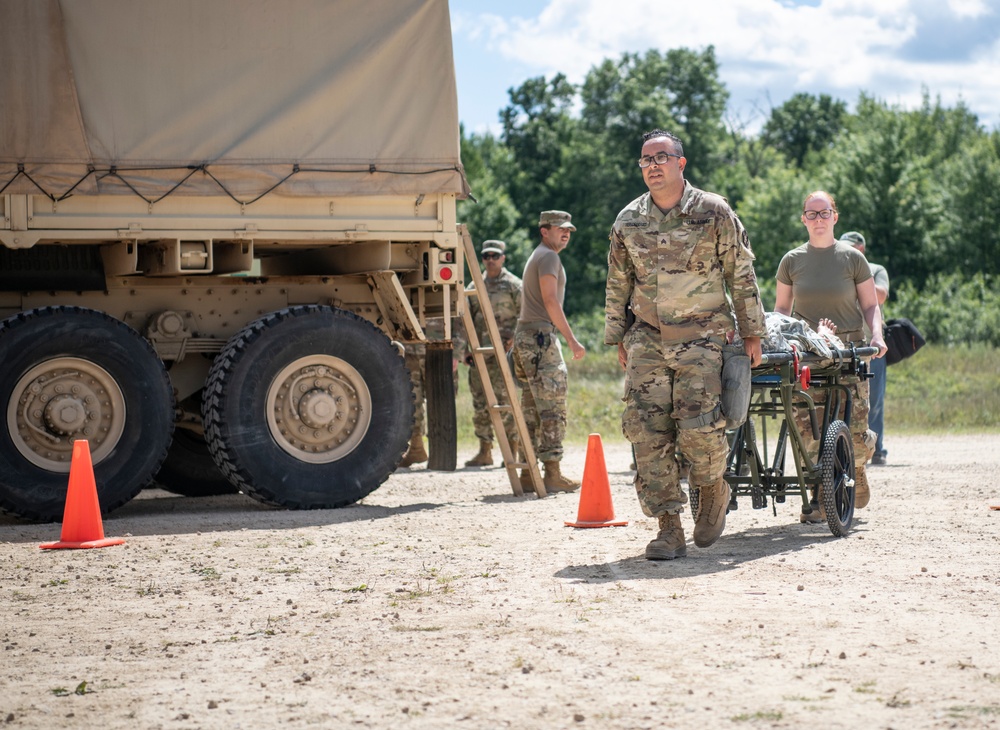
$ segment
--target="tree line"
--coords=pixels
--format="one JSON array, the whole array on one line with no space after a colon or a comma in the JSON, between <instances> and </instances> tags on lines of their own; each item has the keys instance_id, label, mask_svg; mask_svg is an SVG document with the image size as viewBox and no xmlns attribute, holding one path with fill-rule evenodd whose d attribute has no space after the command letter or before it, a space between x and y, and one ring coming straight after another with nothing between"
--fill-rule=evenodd
<instances>
[{"instance_id":1,"label":"tree line","mask_svg":"<svg viewBox=\"0 0 1000 730\"><path fill-rule=\"evenodd\" d=\"M637 163L642 132L658 127L672 131L682 139L688 163L684 176L694 185L726 196L745 224L756 256L756 270L767 307L773 306L774 276L782 254L807 240L799 216L804 195L819 188L836 196L840 214L837 233L858 230L866 237L868 258L887 267L892 281L888 316L911 316L934 339L948 342L983 341L1000 346L1000 191L1000 129L987 130L963 103L948 108L926 90L920 108L905 109L862 93L850 113L846 101L800 92L770 111L760 131L750 134L748 121L726 115L728 92L721 81L713 46L700 51L685 49L625 54L592 67L581 85L571 84L564 75L531 78L509 91L509 104L499 112L502 128L499 136L462 132L462 157L475 200L460 202L459 213L476 242L495 237L508 242L508 267L518 273L537 238L538 212L554 208L571 212L577 231L563 257L568 277L566 312L582 316L603 306L609 228L622 207L646 190ZM968 327L957 328L950 318L954 309L978 311Z\"/></svg>"}]
</instances>

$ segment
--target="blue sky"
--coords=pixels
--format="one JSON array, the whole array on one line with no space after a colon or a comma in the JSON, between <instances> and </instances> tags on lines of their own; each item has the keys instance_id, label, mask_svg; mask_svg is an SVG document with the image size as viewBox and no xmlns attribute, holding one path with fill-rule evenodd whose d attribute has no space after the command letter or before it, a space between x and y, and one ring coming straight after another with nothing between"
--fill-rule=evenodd
<instances>
[{"instance_id":1,"label":"blue sky","mask_svg":"<svg viewBox=\"0 0 1000 730\"><path fill-rule=\"evenodd\" d=\"M700 0L694 3L677 0L450 0L461 120L468 131L499 133L498 113L508 102L507 90L532 77L565 73L571 82L580 83L590 68L604 58L618 58L622 53L683 47L699 50L714 44L722 80L731 94L727 121L755 133L773 109L797 92L826 93L847 102L852 110L861 91L908 109L920 105L924 89L950 107L961 99L988 129L1000 127L1000 0Z\"/></svg>"}]
</instances>

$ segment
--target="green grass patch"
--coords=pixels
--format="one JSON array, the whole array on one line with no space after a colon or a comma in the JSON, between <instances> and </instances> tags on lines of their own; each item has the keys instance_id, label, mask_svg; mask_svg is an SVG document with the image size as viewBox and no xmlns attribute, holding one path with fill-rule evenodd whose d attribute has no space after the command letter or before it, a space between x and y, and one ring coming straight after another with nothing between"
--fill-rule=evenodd
<instances>
[{"instance_id":1,"label":"green grass patch","mask_svg":"<svg viewBox=\"0 0 1000 730\"><path fill-rule=\"evenodd\" d=\"M746 713L735 716L730 719L734 722L757 722L761 721L768 722L777 722L783 719L783 713L779 711L760 711L752 713Z\"/></svg>"},{"instance_id":2,"label":"green grass patch","mask_svg":"<svg viewBox=\"0 0 1000 730\"><path fill-rule=\"evenodd\" d=\"M950 346L927 345L912 357L888 368L885 413L887 433L918 433L994 431L1000 429L1000 351L988 344Z\"/></svg>"},{"instance_id":3,"label":"green grass patch","mask_svg":"<svg viewBox=\"0 0 1000 730\"><path fill-rule=\"evenodd\" d=\"M216 568L209 566L204 567L194 566L192 572L201 576L202 580L207 581L213 581L218 580L222 577Z\"/></svg>"},{"instance_id":4,"label":"green grass patch","mask_svg":"<svg viewBox=\"0 0 1000 730\"><path fill-rule=\"evenodd\" d=\"M996 716L1000 716L1000 705L964 705L949 707L947 713L949 717L956 719L969 719L977 716L981 717Z\"/></svg>"}]
</instances>

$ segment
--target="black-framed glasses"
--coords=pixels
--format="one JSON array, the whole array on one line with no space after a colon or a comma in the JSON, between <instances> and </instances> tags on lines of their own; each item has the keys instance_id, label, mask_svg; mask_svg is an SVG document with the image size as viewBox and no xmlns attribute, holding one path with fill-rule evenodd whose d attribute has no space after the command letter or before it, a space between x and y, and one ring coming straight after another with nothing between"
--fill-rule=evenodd
<instances>
[{"instance_id":1,"label":"black-framed glasses","mask_svg":"<svg viewBox=\"0 0 1000 730\"><path fill-rule=\"evenodd\" d=\"M483 253L481 256L483 260L491 260L500 259L503 255L503 254L492 252L487 253Z\"/></svg>"},{"instance_id":2,"label":"black-framed glasses","mask_svg":"<svg viewBox=\"0 0 1000 730\"><path fill-rule=\"evenodd\" d=\"M662 152L659 152L654 155L648 155L640 157L638 161L638 166L642 169L646 169L652 164L663 165L667 163L670 158L680 158L680 155Z\"/></svg>"},{"instance_id":3,"label":"black-framed glasses","mask_svg":"<svg viewBox=\"0 0 1000 730\"><path fill-rule=\"evenodd\" d=\"M834 211L828 208L818 211L804 211L803 214L806 220L813 221L818 217L825 220L831 218Z\"/></svg>"}]
</instances>

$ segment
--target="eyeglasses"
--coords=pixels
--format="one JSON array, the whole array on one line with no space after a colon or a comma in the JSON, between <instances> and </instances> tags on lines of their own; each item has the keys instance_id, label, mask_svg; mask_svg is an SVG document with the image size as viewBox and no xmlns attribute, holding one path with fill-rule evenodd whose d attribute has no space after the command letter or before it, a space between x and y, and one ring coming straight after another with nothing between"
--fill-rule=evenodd
<instances>
[{"instance_id":1,"label":"eyeglasses","mask_svg":"<svg viewBox=\"0 0 1000 730\"><path fill-rule=\"evenodd\" d=\"M500 259L504 254L489 252L491 253L483 253L481 257L484 260L489 260Z\"/></svg>"},{"instance_id":2,"label":"eyeglasses","mask_svg":"<svg viewBox=\"0 0 1000 730\"><path fill-rule=\"evenodd\" d=\"M642 169L646 169L652 164L663 165L667 163L671 157L680 159L680 155L661 152L659 152L654 155L648 155L640 157L638 161L638 166Z\"/></svg>"},{"instance_id":3,"label":"eyeglasses","mask_svg":"<svg viewBox=\"0 0 1000 730\"><path fill-rule=\"evenodd\" d=\"M828 208L818 211L804 211L803 215L806 220L813 221L818 217L825 220L831 218L834 212L833 210Z\"/></svg>"}]
</instances>

